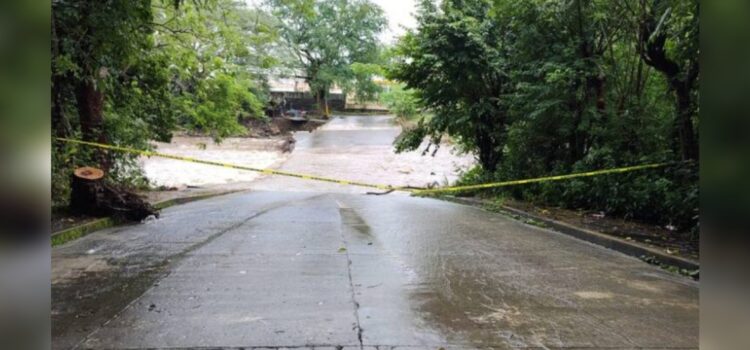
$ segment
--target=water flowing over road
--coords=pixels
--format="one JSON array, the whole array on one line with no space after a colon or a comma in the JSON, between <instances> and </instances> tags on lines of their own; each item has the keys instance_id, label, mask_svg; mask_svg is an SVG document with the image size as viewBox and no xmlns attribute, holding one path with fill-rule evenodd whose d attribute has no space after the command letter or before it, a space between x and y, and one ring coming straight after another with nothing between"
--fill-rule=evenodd
<instances>
[{"instance_id":1,"label":"water flowing over road","mask_svg":"<svg viewBox=\"0 0 750 350\"><path fill-rule=\"evenodd\" d=\"M532 348L653 349L698 347L698 283L610 250L476 208L394 192L383 196L365 195L369 189L274 176L254 181L252 190L168 208L157 221L102 230L52 250L53 348L128 349L164 348L425 349ZM340 117L314 133L299 135L295 151L281 169L360 181L416 186L456 179L452 166L467 166L471 159L450 155L450 147L441 148L434 159L417 154L393 155L391 143L399 132L388 117Z\"/></svg>"}]
</instances>

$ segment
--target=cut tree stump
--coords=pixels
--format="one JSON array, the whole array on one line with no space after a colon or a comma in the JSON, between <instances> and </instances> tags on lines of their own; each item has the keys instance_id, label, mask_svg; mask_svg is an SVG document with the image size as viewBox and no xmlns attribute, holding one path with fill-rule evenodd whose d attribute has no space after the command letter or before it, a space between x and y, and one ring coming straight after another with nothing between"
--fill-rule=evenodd
<instances>
[{"instance_id":1,"label":"cut tree stump","mask_svg":"<svg viewBox=\"0 0 750 350\"><path fill-rule=\"evenodd\" d=\"M104 172L100 169L89 167L82 167L74 170L71 183L71 189L70 206L72 210L78 214L96 216L103 216L108 214L103 209L102 205Z\"/></svg>"},{"instance_id":2,"label":"cut tree stump","mask_svg":"<svg viewBox=\"0 0 750 350\"><path fill-rule=\"evenodd\" d=\"M101 169L90 167L82 167L74 170L74 174L77 178L94 181L103 179L105 173Z\"/></svg>"},{"instance_id":3,"label":"cut tree stump","mask_svg":"<svg viewBox=\"0 0 750 350\"><path fill-rule=\"evenodd\" d=\"M158 217L159 214L157 210L137 194L123 187L107 183L104 178L104 171L100 169L91 167L82 167L74 170L71 182L70 208L74 212L81 215L98 216L112 216L118 219L123 219L133 221L139 221L151 215Z\"/></svg>"}]
</instances>

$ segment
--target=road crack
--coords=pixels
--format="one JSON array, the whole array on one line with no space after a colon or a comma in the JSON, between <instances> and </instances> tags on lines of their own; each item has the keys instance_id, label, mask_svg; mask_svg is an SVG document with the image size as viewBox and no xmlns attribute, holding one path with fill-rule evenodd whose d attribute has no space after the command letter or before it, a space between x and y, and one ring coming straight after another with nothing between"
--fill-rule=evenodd
<instances>
[{"instance_id":1,"label":"road crack","mask_svg":"<svg viewBox=\"0 0 750 350\"><path fill-rule=\"evenodd\" d=\"M354 328L357 333L357 337L359 344L360 350L362 350L364 346L363 343L363 329L360 322L359 311L360 305L356 299L356 295L352 275L352 270L351 268L352 262L348 247L348 242L345 237L344 230L346 225L341 219L341 235L342 243L345 249L344 251L347 261L347 272L352 303L354 307L354 315L356 323ZM341 215L342 204L338 203L340 208L339 212Z\"/></svg>"}]
</instances>

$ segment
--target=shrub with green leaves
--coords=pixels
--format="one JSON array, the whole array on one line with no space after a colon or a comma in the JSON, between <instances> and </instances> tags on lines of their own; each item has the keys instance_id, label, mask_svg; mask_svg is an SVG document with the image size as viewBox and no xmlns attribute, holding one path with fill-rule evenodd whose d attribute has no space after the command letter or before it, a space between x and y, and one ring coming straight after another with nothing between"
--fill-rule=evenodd
<instances>
[{"instance_id":1,"label":"shrub with green leaves","mask_svg":"<svg viewBox=\"0 0 750 350\"><path fill-rule=\"evenodd\" d=\"M420 108L418 99L413 90L405 89L402 84L393 84L389 90L381 93L380 96L380 101L388 108L390 112L396 115L396 117L405 120L414 120L417 118L422 116L422 109Z\"/></svg>"},{"instance_id":2,"label":"shrub with green leaves","mask_svg":"<svg viewBox=\"0 0 750 350\"><path fill-rule=\"evenodd\" d=\"M274 64L268 49L277 37L264 14L231 0L187 1L147 0L115 1L59 0L52 3L52 120L53 136L101 142L149 150L151 141L169 142L174 130L185 129L210 135L217 139L246 132L240 121L244 118L264 118L262 111L265 99L264 80L257 72ZM73 168L86 165L105 168L111 181L138 186L146 185L134 155L112 152L95 151L89 148L54 141L53 145L52 174L52 205L63 205L67 202L69 178Z\"/></svg>"},{"instance_id":3,"label":"shrub with green leaves","mask_svg":"<svg viewBox=\"0 0 750 350\"><path fill-rule=\"evenodd\" d=\"M488 192L569 208L597 210L624 217L696 230L698 223L697 141L698 51L698 4L696 0L648 0L635 3L601 0L443 0L438 7L431 0L420 1L417 17L418 26L401 39L395 51L394 63L387 70L389 77L405 84L435 117L410 130L395 147L397 151L417 149L425 136L438 141L443 134L450 135L461 147L474 153L482 167L465 173L462 184L530 178L659 162L693 161L669 168L512 187Z\"/></svg>"}]
</instances>

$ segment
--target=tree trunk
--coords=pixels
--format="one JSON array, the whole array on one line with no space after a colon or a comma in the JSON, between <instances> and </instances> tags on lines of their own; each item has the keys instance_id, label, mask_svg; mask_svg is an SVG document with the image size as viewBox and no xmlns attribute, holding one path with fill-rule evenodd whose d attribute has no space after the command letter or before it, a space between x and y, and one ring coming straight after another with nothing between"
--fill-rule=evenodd
<instances>
[{"instance_id":1,"label":"tree trunk","mask_svg":"<svg viewBox=\"0 0 750 350\"><path fill-rule=\"evenodd\" d=\"M583 131L580 126L584 119L584 112L593 100L597 118L589 121L603 123L605 114L605 82L596 64L600 59L604 51L597 46L589 32L595 33L597 29L591 29L588 23L584 23L585 17L582 1L578 0L576 5L577 28L579 39L578 49L580 58L584 62L585 68L584 74L576 83L583 91L582 98L574 97L574 114L571 135L569 139L571 147L570 152L571 164L583 158L592 143L597 143L596 136L589 133L590 127ZM587 1L586 6L592 6Z\"/></svg>"},{"instance_id":2,"label":"tree trunk","mask_svg":"<svg viewBox=\"0 0 750 350\"><path fill-rule=\"evenodd\" d=\"M692 118L695 112L691 92L698 77L699 69L699 63L696 57L694 62L680 65L681 62L668 58L666 51L666 35L663 31L656 33L657 25L657 19L655 14L644 9L643 18L640 23L639 34L639 51L642 61L663 74L669 83L669 89L674 93L676 110L675 123L675 129L679 143L679 151L683 160L697 160L699 156L699 149L697 136L693 128Z\"/></svg>"},{"instance_id":3,"label":"tree trunk","mask_svg":"<svg viewBox=\"0 0 750 350\"><path fill-rule=\"evenodd\" d=\"M569 150L568 150L569 164L573 164L582 158L585 152L583 138L585 137L579 129L583 119L584 106L585 100L582 101L575 93L568 102L568 108L572 114L571 127L568 137ZM586 88L582 79L577 79L574 85L575 92ZM584 94L587 92L584 89Z\"/></svg>"},{"instance_id":4,"label":"tree trunk","mask_svg":"<svg viewBox=\"0 0 750 350\"><path fill-rule=\"evenodd\" d=\"M690 95L690 88L686 86L688 83L680 82L676 82L673 88L675 92L677 103L676 102L677 115L675 120L680 146L681 154L683 160L697 160L699 157L699 146L694 131L692 119L693 112L692 105L692 99Z\"/></svg>"},{"instance_id":5,"label":"tree trunk","mask_svg":"<svg viewBox=\"0 0 750 350\"><path fill-rule=\"evenodd\" d=\"M79 119L83 140L91 142L106 143L106 138L103 131L103 112L104 98L102 92L98 90L93 81L87 79L80 82L76 88L76 96L77 108L79 115ZM100 167L106 171L110 168L110 162L104 150L98 148L93 152L96 152L94 158Z\"/></svg>"},{"instance_id":6,"label":"tree trunk","mask_svg":"<svg viewBox=\"0 0 750 350\"><path fill-rule=\"evenodd\" d=\"M104 172L100 169L88 167L83 167L75 170L71 177L71 188L70 207L72 211L79 215L100 216L106 215L101 204L103 200L103 195L104 191L103 182Z\"/></svg>"},{"instance_id":7,"label":"tree trunk","mask_svg":"<svg viewBox=\"0 0 750 350\"><path fill-rule=\"evenodd\" d=\"M479 160L484 170L491 173L497 171L498 159L499 158L496 154L493 143L487 138L478 138Z\"/></svg>"},{"instance_id":8,"label":"tree trunk","mask_svg":"<svg viewBox=\"0 0 750 350\"><path fill-rule=\"evenodd\" d=\"M322 88L317 90L317 99L319 111L320 114L325 117L328 117L328 111L327 92L327 88Z\"/></svg>"},{"instance_id":9,"label":"tree trunk","mask_svg":"<svg viewBox=\"0 0 750 350\"><path fill-rule=\"evenodd\" d=\"M604 117L606 109L605 90L605 83L604 79L598 76L592 77L592 83L596 100L596 110L600 117Z\"/></svg>"},{"instance_id":10,"label":"tree trunk","mask_svg":"<svg viewBox=\"0 0 750 350\"><path fill-rule=\"evenodd\" d=\"M60 137L67 137L70 135L72 127L64 111L64 103L63 88L65 77L57 75L55 75L52 80L51 94L52 100L52 111L51 115L52 123L52 127L54 128L55 136Z\"/></svg>"},{"instance_id":11,"label":"tree trunk","mask_svg":"<svg viewBox=\"0 0 750 350\"><path fill-rule=\"evenodd\" d=\"M483 169L488 172L494 172L496 171L502 157L502 153L497 151L497 148L499 143L495 136L491 132L491 126L493 122L491 116L487 115L483 115L480 119L480 123L476 127L475 135L479 152L478 156Z\"/></svg>"},{"instance_id":12,"label":"tree trunk","mask_svg":"<svg viewBox=\"0 0 750 350\"><path fill-rule=\"evenodd\" d=\"M53 72L51 89L52 105L52 109L51 118L55 136L60 137L68 137L71 131L71 126L64 112L64 102L63 87L66 80L70 78L69 76L62 76ZM58 33L58 29L56 25L54 16L53 16L51 25L52 33L52 45L53 57L56 57L60 55L60 42L59 38L61 33Z\"/></svg>"},{"instance_id":13,"label":"tree trunk","mask_svg":"<svg viewBox=\"0 0 750 350\"><path fill-rule=\"evenodd\" d=\"M582 107L579 106L580 102L575 104L577 105L573 111L573 115L572 128L569 137L569 142L570 146L569 153L569 163L572 164L576 162L582 158L584 154L584 146L582 140L581 133L579 129L582 119Z\"/></svg>"}]
</instances>

